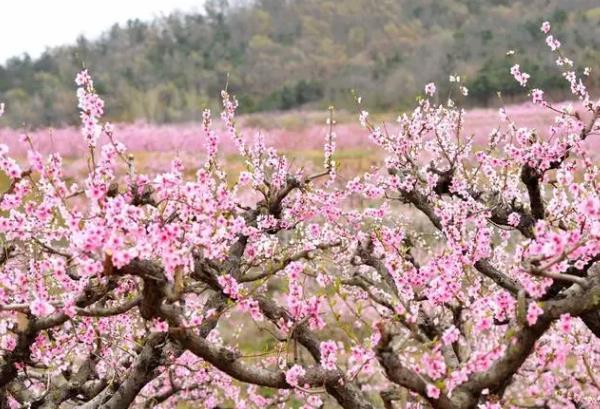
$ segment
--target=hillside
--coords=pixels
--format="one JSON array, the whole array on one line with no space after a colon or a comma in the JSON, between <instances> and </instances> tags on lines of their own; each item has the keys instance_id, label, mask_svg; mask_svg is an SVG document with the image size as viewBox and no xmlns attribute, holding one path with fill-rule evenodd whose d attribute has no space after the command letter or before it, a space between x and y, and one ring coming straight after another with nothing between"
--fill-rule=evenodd
<instances>
[{"instance_id":1,"label":"hillside","mask_svg":"<svg viewBox=\"0 0 600 409\"><path fill-rule=\"evenodd\" d=\"M96 40L79 38L75 44L51 49L35 60L27 56L13 58L0 68L0 100L7 102L7 122L12 125L33 127L76 123L77 119L73 89L74 73L84 65L95 74L99 92L107 102L109 120L132 121L138 119L159 123L187 121L197 119L202 108L215 105L221 89L226 86L239 97L242 112L283 110L304 106L319 109L333 103L344 109L352 106L351 89L356 89L371 109L402 108L412 103L426 82L437 81L443 95L448 75L456 73L466 79L473 104L486 105L493 101L498 90L509 99L519 99L521 89L507 72L516 59L532 77L532 83L560 96L566 84L552 64L552 56L544 51L540 22L550 19L567 55L583 66L597 66L600 59L600 8L594 0L539 0L517 1L489 0L347 0L342 2L329 0L267 0L227 2L211 0L202 14L174 14L150 22L130 21L124 26L114 25ZM588 86L599 87L599 72L592 72ZM516 58L505 54L510 48L516 51Z\"/></svg>"}]
</instances>

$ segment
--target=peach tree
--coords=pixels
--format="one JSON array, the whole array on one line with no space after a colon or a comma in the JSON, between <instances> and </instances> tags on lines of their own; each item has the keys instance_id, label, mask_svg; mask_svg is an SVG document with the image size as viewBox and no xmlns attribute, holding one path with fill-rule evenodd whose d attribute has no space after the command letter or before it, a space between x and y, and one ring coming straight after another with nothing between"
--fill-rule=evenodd
<instances>
[{"instance_id":1,"label":"peach tree","mask_svg":"<svg viewBox=\"0 0 600 409\"><path fill-rule=\"evenodd\" d=\"M195 407L222 408L340 407L350 409L389 408L596 408L600 403L600 206L597 162L588 140L598 136L599 103L592 100L582 80L591 70L575 70L546 23L541 27L578 102L579 111L550 103L539 88L529 90L534 104L556 111L555 123L547 130L519 127L503 109L497 126L482 143L464 131L465 113L452 98L437 103L435 84L428 84L416 108L392 125L375 125L361 109L360 120L371 143L386 157L368 172L346 179L337 175L333 118L326 136L323 170L311 173L265 144L260 136L251 141L240 134L235 123L236 99L224 92L221 118L229 142L236 145L245 170L232 180L218 149L222 139L206 109L198 134L207 144L196 169L187 169L175 158L169 170L150 175L138 172L134 158L110 124L102 122L104 106L86 69L76 77L82 134L88 146L86 176L76 184L65 176L61 154L42 155L27 136L28 158L15 161L0 144L0 169L10 180L0 197L0 407L59 408ZM510 73L526 88L529 75L516 64ZM452 77L455 93L469 94L458 78Z\"/></svg>"}]
</instances>

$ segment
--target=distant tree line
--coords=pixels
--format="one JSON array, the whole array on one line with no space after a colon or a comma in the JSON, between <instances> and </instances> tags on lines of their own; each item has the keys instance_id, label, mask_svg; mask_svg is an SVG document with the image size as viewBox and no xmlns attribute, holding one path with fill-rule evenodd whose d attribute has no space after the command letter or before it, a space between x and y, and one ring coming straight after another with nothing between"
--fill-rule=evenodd
<instances>
[{"instance_id":1,"label":"distant tree line","mask_svg":"<svg viewBox=\"0 0 600 409\"><path fill-rule=\"evenodd\" d=\"M509 98L522 96L522 90L508 74L514 59L506 51L514 50L523 69L532 75L532 84L558 94L567 84L560 76L548 54L536 47L544 36L539 31L540 21L551 20L567 56L585 65L600 66L600 8L595 0L344 0L267 0L245 1L208 0L202 13L190 14L177 13L149 22L132 20L123 25L114 25L95 41L80 37L75 44L49 49L36 59L25 55L13 58L0 67L0 100L7 102L7 121L14 126L45 126L77 122L71 80L82 65L89 67L97 79L98 91L107 102L109 118L115 121L145 120L162 123L197 119L204 107L217 106L220 90L226 86L239 98L241 112L284 110L304 106L321 109L332 103L343 108L352 108L353 101L350 90L355 89L373 109L403 108L411 104L426 82L437 81L442 96L448 89L448 75L457 73L470 89L471 103L483 105L494 102L498 90ZM593 71L589 79L592 87L600 86L600 74Z\"/></svg>"}]
</instances>

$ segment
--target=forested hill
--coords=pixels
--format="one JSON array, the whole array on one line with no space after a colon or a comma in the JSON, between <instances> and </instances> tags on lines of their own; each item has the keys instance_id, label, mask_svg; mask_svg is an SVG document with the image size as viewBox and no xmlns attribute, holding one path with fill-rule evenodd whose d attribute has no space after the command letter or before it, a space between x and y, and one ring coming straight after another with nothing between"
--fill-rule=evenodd
<instances>
[{"instance_id":1,"label":"forested hill","mask_svg":"<svg viewBox=\"0 0 600 409\"><path fill-rule=\"evenodd\" d=\"M467 80L473 102L481 104L490 103L498 90L509 96L523 91L510 76L509 67L518 61L523 69L532 75L532 85L559 92L566 82L561 79L539 28L542 20L550 20L566 54L583 66L600 67L600 9L597 0L264 0L239 2L213 1L206 2L205 10L198 14L174 14L149 22L134 21L110 28L98 39L79 38L75 44L51 49L35 60L26 56L12 59L0 68L0 101L6 102L8 122L14 126L58 125L77 122L73 77L83 64L94 72L98 90L106 100L110 120L126 121L143 118L153 122L171 122L197 119L202 108L216 105L219 92L226 84L239 98L241 111L282 110L303 106L321 108L333 103L345 108L352 105L351 89L356 89L370 109L402 108L412 103L426 82L436 81L443 92L449 74L458 74ZM591 76L592 86L598 86L600 78L596 69ZM513 57L505 54L510 48L517 52Z\"/></svg>"}]
</instances>

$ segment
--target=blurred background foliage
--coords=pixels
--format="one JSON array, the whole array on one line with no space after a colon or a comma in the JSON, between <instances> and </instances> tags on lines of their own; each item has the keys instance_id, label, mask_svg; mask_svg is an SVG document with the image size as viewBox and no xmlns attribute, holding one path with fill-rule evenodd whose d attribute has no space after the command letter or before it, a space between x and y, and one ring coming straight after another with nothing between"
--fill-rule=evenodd
<instances>
[{"instance_id":1,"label":"blurred background foliage","mask_svg":"<svg viewBox=\"0 0 600 409\"><path fill-rule=\"evenodd\" d=\"M542 21L549 19L566 55L579 63L578 68L600 66L600 7L597 0L289 0L207 0L202 13L188 14L176 13L148 22L133 20L124 25L114 25L99 38L92 40L80 37L75 44L49 49L37 59L26 55L13 58L0 67L0 100L7 102L7 122L13 126L56 126L78 122L73 79L76 72L84 65L92 70L99 92L107 102L107 117L114 121L131 121L139 119L160 123L198 120L204 107L216 107L221 89L227 86L239 99L241 112L271 111L298 108L321 109L331 104L344 108L353 108L352 88L363 97L369 109L382 111L407 107L413 103L425 83L435 80L442 95L448 92L448 75L460 74L471 92L470 104L485 106L496 103L498 90L509 100L523 99L525 91L510 76L509 67L517 62L532 76L531 85L546 89L557 98L568 97L567 83L561 78L539 28ZM600 87L600 74L593 71L587 86ZM516 53L511 57L505 53L512 48Z\"/></svg>"}]
</instances>

